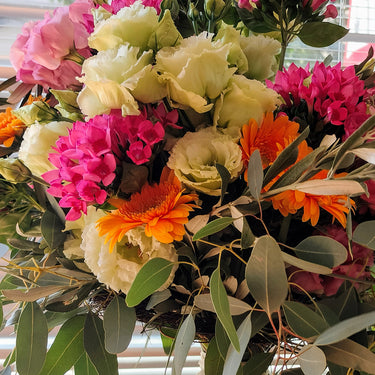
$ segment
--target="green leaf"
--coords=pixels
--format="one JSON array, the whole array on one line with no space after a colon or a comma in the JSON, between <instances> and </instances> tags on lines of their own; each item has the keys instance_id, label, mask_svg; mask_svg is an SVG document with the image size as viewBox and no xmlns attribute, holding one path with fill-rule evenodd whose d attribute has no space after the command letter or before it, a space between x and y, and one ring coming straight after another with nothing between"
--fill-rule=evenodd
<instances>
[{"instance_id":1,"label":"green leaf","mask_svg":"<svg viewBox=\"0 0 375 375\"><path fill-rule=\"evenodd\" d=\"M342 321L331 327L327 329L318 336L314 343L316 345L329 345L340 341L347 338L360 331L370 326L375 324L375 310L367 313L356 316Z\"/></svg>"},{"instance_id":2,"label":"green leaf","mask_svg":"<svg viewBox=\"0 0 375 375\"><path fill-rule=\"evenodd\" d=\"M341 264L346 261L348 253L346 248L342 244L335 240L329 237L325 236L311 236L306 238L297 245L294 250L297 256L302 259L307 261L325 266L331 268L335 267Z\"/></svg>"},{"instance_id":3,"label":"green leaf","mask_svg":"<svg viewBox=\"0 0 375 375\"><path fill-rule=\"evenodd\" d=\"M252 356L247 362L244 366L243 369L244 374L259 375L263 375L269 367L271 364L274 357L274 353L270 352L272 353L257 353Z\"/></svg>"},{"instance_id":4,"label":"green leaf","mask_svg":"<svg viewBox=\"0 0 375 375\"><path fill-rule=\"evenodd\" d=\"M301 367L304 375L314 375L323 374L327 366L325 354L321 349L314 345L306 345L301 351L298 355L297 361Z\"/></svg>"},{"instance_id":5,"label":"green leaf","mask_svg":"<svg viewBox=\"0 0 375 375\"><path fill-rule=\"evenodd\" d=\"M76 316L65 322L58 332L50 349L48 350L43 368L39 375L64 375L77 361L84 353L83 340L83 332L85 317L81 315L80 316Z\"/></svg>"},{"instance_id":6,"label":"green leaf","mask_svg":"<svg viewBox=\"0 0 375 375\"><path fill-rule=\"evenodd\" d=\"M20 316L18 325L16 341L16 360L17 370L20 375L35 375L39 374L45 360L47 349L47 343L48 331L46 319L40 307L35 301L31 303L27 303Z\"/></svg>"},{"instance_id":7,"label":"green leaf","mask_svg":"<svg viewBox=\"0 0 375 375\"><path fill-rule=\"evenodd\" d=\"M257 148L251 155L249 159L248 166L247 174L249 191L254 198L258 201L260 200L260 196L263 183L263 169L261 157L260 153Z\"/></svg>"},{"instance_id":8,"label":"green leaf","mask_svg":"<svg viewBox=\"0 0 375 375\"><path fill-rule=\"evenodd\" d=\"M245 302L241 300L231 296L227 296L230 311L230 315L240 315L247 312L251 311L251 306ZM194 297L194 304L199 308L203 310L214 312L216 311L211 296L208 294L201 294Z\"/></svg>"},{"instance_id":9,"label":"green leaf","mask_svg":"<svg viewBox=\"0 0 375 375\"><path fill-rule=\"evenodd\" d=\"M283 310L289 326L296 334L305 338L316 336L323 332L328 326L325 320L318 314L305 305L301 303L293 301L285 301L283 305Z\"/></svg>"},{"instance_id":10,"label":"green leaf","mask_svg":"<svg viewBox=\"0 0 375 375\"><path fill-rule=\"evenodd\" d=\"M247 221L246 217L243 217L243 227L241 233L241 247L242 249L246 249L250 247L254 242L255 240L255 236L251 230L251 229Z\"/></svg>"},{"instance_id":11,"label":"green leaf","mask_svg":"<svg viewBox=\"0 0 375 375\"><path fill-rule=\"evenodd\" d=\"M105 334L105 347L108 352L114 354L123 352L128 346L131 340L136 321L136 316L135 309L126 306L125 299L116 295L105 310L103 318L103 322Z\"/></svg>"},{"instance_id":12,"label":"green leaf","mask_svg":"<svg viewBox=\"0 0 375 375\"><path fill-rule=\"evenodd\" d=\"M329 46L345 36L348 32L348 29L333 23L325 22L308 22L303 25L298 35L302 42L310 46L320 48Z\"/></svg>"},{"instance_id":13,"label":"green leaf","mask_svg":"<svg viewBox=\"0 0 375 375\"><path fill-rule=\"evenodd\" d=\"M225 166L222 165L218 163L216 163L215 166L217 170L220 175L222 181L221 190L221 203L223 200L229 183L231 178L231 174L230 173Z\"/></svg>"},{"instance_id":14,"label":"green leaf","mask_svg":"<svg viewBox=\"0 0 375 375\"><path fill-rule=\"evenodd\" d=\"M175 339L167 336L161 332L160 331L160 335L163 348L164 352L167 356L171 355L174 345Z\"/></svg>"},{"instance_id":15,"label":"green leaf","mask_svg":"<svg viewBox=\"0 0 375 375\"><path fill-rule=\"evenodd\" d=\"M218 232L224 229L228 226L233 223L234 219L230 217L223 217L214 220L206 225L201 229L196 232L193 237L193 242L202 238Z\"/></svg>"},{"instance_id":16,"label":"green leaf","mask_svg":"<svg viewBox=\"0 0 375 375\"><path fill-rule=\"evenodd\" d=\"M193 316L189 314L184 321L178 331L175 342L174 353L174 358L172 366L172 375L181 375L190 347L194 340L196 331L195 324Z\"/></svg>"},{"instance_id":17,"label":"green leaf","mask_svg":"<svg viewBox=\"0 0 375 375\"><path fill-rule=\"evenodd\" d=\"M330 345L324 346L321 348L324 352L328 361L343 367L351 368L371 374L375 374L375 354L365 347L351 340L347 339L340 342Z\"/></svg>"},{"instance_id":18,"label":"green leaf","mask_svg":"<svg viewBox=\"0 0 375 375\"><path fill-rule=\"evenodd\" d=\"M251 314L248 314L237 330L237 334L239 339L240 349L239 353L231 344L229 347L225 361L223 372L223 375L231 375L239 369L242 359L250 339L252 327L251 324Z\"/></svg>"},{"instance_id":19,"label":"green leaf","mask_svg":"<svg viewBox=\"0 0 375 375\"><path fill-rule=\"evenodd\" d=\"M360 223L355 229L353 233L353 241L360 244L373 250L375 250L375 220L371 220L373 221L368 221Z\"/></svg>"},{"instance_id":20,"label":"green leaf","mask_svg":"<svg viewBox=\"0 0 375 375\"><path fill-rule=\"evenodd\" d=\"M111 354L106 351L104 343L104 330L102 320L94 314L90 313L87 314L84 326L84 347L91 361L95 367L99 375L113 375L118 374L118 366L117 359L116 355Z\"/></svg>"},{"instance_id":21,"label":"green leaf","mask_svg":"<svg viewBox=\"0 0 375 375\"><path fill-rule=\"evenodd\" d=\"M44 297L48 296L59 291L66 289L66 287L58 286L50 285L52 286L43 286L39 287L31 288L27 291L15 289L3 290L3 295L10 300L17 301L32 302Z\"/></svg>"},{"instance_id":22,"label":"green leaf","mask_svg":"<svg viewBox=\"0 0 375 375\"><path fill-rule=\"evenodd\" d=\"M217 342L217 338L213 337L210 342L207 349L204 365L205 371L205 375L222 375L222 373L224 365L224 360L221 356L218 349Z\"/></svg>"},{"instance_id":23,"label":"green leaf","mask_svg":"<svg viewBox=\"0 0 375 375\"><path fill-rule=\"evenodd\" d=\"M42 217L41 222L41 230L42 234L50 249L55 249L64 243L66 235L63 231L65 228L64 224L60 220L55 214L50 211L45 211Z\"/></svg>"},{"instance_id":24,"label":"green leaf","mask_svg":"<svg viewBox=\"0 0 375 375\"><path fill-rule=\"evenodd\" d=\"M11 238L7 240L8 244L13 248L20 250L36 252L40 252L40 244L37 242L16 238Z\"/></svg>"},{"instance_id":25,"label":"green leaf","mask_svg":"<svg viewBox=\"0 0 375 375\"><path fill-rule=\"evenodd\" d=\"M219 319L216 319L215 326L215 335L217 348L223 360L225 360L228 349L230 345L230 341Z\"/></svg>"},{"instance_id":26,"label":"green leaf","mask_svg":"<svg viewBox=\"0 0 375 375\"><path fill-rule=\"evenodd\" d=\"M98 373L86 352L85 352L75 364L74 367L74 374L77 375L98 375Z\"/></svg>"},{"instance_id":27,"label":"green leaf","mask_svg":"<svg viewBox=\"0 0 375 375\"><path fill-rule=\"evenodd\" d=\"M167 300L171 297L171 292L169 289L165 289L161 291L158 291L152 294L147 304L146 309L146 310L150 310L151 309L162 302L166 301Z\"/></svg>"},{"instance_id":28,"label":"green leaf","mask_svg":"<svg viewBox=\"0 0 375 375\"><path fill-rule=\"evenodd\" d=\"M323 185L321 180L318 179L314 180L310 180L299 183L292 185L293 190L297 190L305 193L319 195L353 195L365 193L365 190L359 182L352 180L324 180Z\"/></svg>"},{"instance_id":29,"label":"green leaf","mask_svg":"<svg viewBox=\"0 0 375 375\"><path fill-rule=\"evenodd\" d=\"M230 312L230 309L228 299L225 288L222 282L220 274L220 270L218 268L211 274L210 285L210 293L211 297L217 316L226 332L231 342L236 350L240 352L240 346L239 341Z\"/></svg>"},{"instance_id":30,"label":"green leaf","mask_svg":"<svg viewBox=\"0 0 375 375\"><path fill-rule=\"evenodd\" d=\"M270 315L274 312L279 310L281 304L284 302L288 292L288 283L285 271L285 266L280 248L276 242L271 236L266 235L259 238L256 242L246 267L245 274L247 284L250 292L260 306Z\"/></svg>"},{"instance_id":31,"label":"green leaf","mask_svg":"<svg viewBox=\"0 0 375 375\"><path fill-rule=\"evenodd\" d=\"M282 255L284 262L297 267L306 271L319 274L327 275L332 273L332 271L330 268L310 262L304 260L293 256L282 251Z\"/></svg>"},{"instance_id":32,"label":"green leaf","mask_svg":"<svg viewBox=\"0 0 375 375\"><path fill-rule=\"evenodd\" d=\"M132 284L130 289L126 297L126 302L129 307L133 307L137 305L150 295L161 287L168 279L171 273L173 267L173 263L163 258L154 258L145 263L144 265L138 273L135 279Z\"/></svg>"}]
</instances>

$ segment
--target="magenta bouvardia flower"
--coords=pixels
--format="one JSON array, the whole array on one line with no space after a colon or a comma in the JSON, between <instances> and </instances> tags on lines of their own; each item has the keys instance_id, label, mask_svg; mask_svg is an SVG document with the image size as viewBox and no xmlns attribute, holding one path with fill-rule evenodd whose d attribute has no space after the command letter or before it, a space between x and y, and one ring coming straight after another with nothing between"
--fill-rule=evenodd
<instances>
[{"instance_id":1,"label":"magenta bouvardia flower","mask_svg":"<svg viewBox=\"0 0 375 375\"><path fill-rule=\"evenodd\" d=\"M311 1L311 7L314 12L318 10L321 7L328 3L328 0L305 0L303 2L303 6L306 7L309 3L309 1ZM328 4L324 13L325 18L336 18L338 14L337 9L333 4ZM331 0L332 3L336 0Z\"/></svg>"},{"instance_id":2,"label":"magenta bouvardia flower","mask_svg":"<svg viewBox=\"0 0 375 375\"><path fill-rule=\"evenodd\" d=\"M73 5L56 8L51 16L47 11L44 18L40 21L26 23L17 39L11 48L10 55L10 59L17 73L17 79L30 84L41 84L46 91L49 88L60 89L73 88L80 84L75 78L81 74L81 66L75 62L68 60L67 57L75 52L85 58L91 55L87 40L89 34L87 30L87 21L92 18L91 11L93 4L90 0L78 0Z\"/></svg>"},{"instance_id":3,"label":"magenta bouvardia flower","mask_svg":"<svg viewBox=\"0 0 375 375\"><path fill-rule=\"evenodd\" d=\"M123 117L116 110L110 115L95 116L87 122L75 122L68 136L59 137L54 148L56 152L49 155L49 160L57 169L47 172L42 176L50 185L48 192L54 196L61 198L59 202L60 206L71 208L66 217L67 220L75 220L79 218L82 212L86 214L88 205L104 203L107 197L107 187L113 182L116 176L115 171L122 161L132 162L137 165L147 163L152 155L153 146L164 139L166 123L158 121L154 123L147 118L147 113L145 109L140 115Z\"/></svg>"},{"instance_id":4,"label":"magenta bouvardia flower","mask_svg":"<svg viewBox=\"0 0 375 375\"><path fill-rule=\"evenodd\" d=\"M326 66L322 63L316 63L311 73L308 66L305 68L299 68L293 63L289 68L277 73L274 83L267 81L268 87L272 88L280 94L284 100L286 107L298 106L302 100L306 102L309 113L315 112L325 123L330 123L334 125L343 125L345 130L344 138L348 137L354 131L369 117L365 103L362 99L366 94L366 90L364 86L364 82L357 77L353 65L342 70L340 64L333 66Z\"/></svg>"},{"instance_id":5,"label":"magenta bouvardia flower","mask_svg":"<svg viewBox=\"0 0 375 375\"><path fill-rule=\"evenodd\" d=\"M297 273L294 267L292 271L291 281L309 292L330 296L335 295L344 281L342 278L335 278L333 274L341 275L360 280L365 280L370 276L370 272L366 269L374 264L374 255L372 250L364 247L353 242L352 247L352 256L349 252L346 261L342 264L332 269L333 276L320 275L305 271L298 271ZM341 227L331 226L325 228L327 236L333 238L348 248L348 239L345 229ZM359 283L355 285L359 288Z\"/></svg>"},{"instance_id":6,"label":"magenta bouvardia flower","mask_svg":"<svg viewBox=\"0 0 375 375\"><path fill-rule=\"evenodd\" d=\"M131 6L136 0L113 0L111 3L110 8L111 6L112 13L117 14L118 11L123 8ZM160 12L160 5L162 1L163 0L142 0L142 4L145 6L152 7L156 9L158 15Z\"/></svg>"}]
</instances>

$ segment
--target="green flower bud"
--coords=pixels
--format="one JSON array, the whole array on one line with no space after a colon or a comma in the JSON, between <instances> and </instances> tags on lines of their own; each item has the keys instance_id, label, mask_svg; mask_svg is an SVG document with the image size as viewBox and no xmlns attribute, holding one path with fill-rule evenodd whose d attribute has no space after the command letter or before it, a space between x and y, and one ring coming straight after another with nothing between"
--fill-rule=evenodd
<instances>
[{"instance_id":1,"label":"green flower bud","mask_svg":"<svg viewBox=\"0 0 375 375\"><path fill-rule=\"evenodd\" d=\"M177 18L177 15L178 17L180 6L179 8L178 0L163 0L160 5L161 11L160 16L163 17L166 10L169 10L173 19Z\"/></svg>"},{"instance_id":2,"label":"green flower bud","mask_svg":"<svg viewBox=\"0 0 375 375\"><path fill-rule=\"evenodd\" d=\"M0 161L0 174L8 181L12 183L18 183L28 181L31 176L31 172L19 159L3 158Z\"/></svg>"},{"instance_id":3,"label":"green flower bud","mask_svg":"<svg viewBox=\"0 0 375 375\"><path fill-rule=\"evenodd\" d=\"M222 0L205 0L204 6L206 15L208 19L219 19L221 16L224 9L226 5L224 1Z\"/></svg>"}]
</instances>

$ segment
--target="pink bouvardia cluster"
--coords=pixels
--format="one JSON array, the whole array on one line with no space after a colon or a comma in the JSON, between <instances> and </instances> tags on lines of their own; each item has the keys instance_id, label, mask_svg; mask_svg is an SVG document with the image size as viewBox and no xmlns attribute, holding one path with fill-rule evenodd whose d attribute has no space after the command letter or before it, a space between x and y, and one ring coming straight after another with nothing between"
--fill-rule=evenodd
<instances>
[{"instance_id":1,"label":"pink bouvardia cluster","mask_svg":"<svg viewBox=\"0 0 375 375\"><path fill-rule=\"evenodd\" d=\"M329 1L327 0L304 0L303 2L303 6L306 7L310 2L311 4L310 5L312 9L314 12L325 6ZM324 17L327 18L336 18L338 14L337 9L333 4L328 4L324 13ZM336 0L331 0L332 3Z\"/></svg>"},{"instance_id":2,"label":"pink bouvardia cluster","mask_svg":"<svg viewBox=\"0 0 375 375\"><path fill-rule=\"evenodd\" d=\"M276 74L275 83L268 81L266 85L276 91L281 95L285 102L286 107L298 106L303 99L306 102L309 113L316 112L325 123L330 123L334 125L343 125L345 130L345 138L354 132L368 117L366 103L362 100L366 94L366 90L364 86L364 82L357 77L353 65L342 70L340 63L332 67L317 62L310 73L308 65L306 68L298 68L294 63L287 69L280 71Z\"/></svg>"},{"instance_id":3,"label":"pink bouvardia cluster","mask_svg":"<svg viewBox=\"0 0 375 375\"><path fill-rule=\"evenodd\" d=\"M374 264L374 255L372 250L364 247L353 242L352 247L352 255L348 252L347 260L342 264L332 269L332 276L321 275L305 271L298 271L294 267L290 269L292 274L290 281L298 285L308 292L328 296L335 295L345 279L333 277L336 274L359 280L365 280L370 276L370 272L366 269ZM345 229L341 227L331 226L326 229L327 235L344 245L346 247L348 247L348 239ZM356 288L361 285L356 284Z\"/></svg>"},{"instance_id":4,"label":"pink bouvardia cluster","mask_svg":"<svg viewBox=\"0 0 375 375\"><path fill-rule=\"evenodd\" d=\"M110 7L113 14L117 14L120 9L131 6L136 0L113 0L111 3ZM162 1L163 0L142 0L142 3L144 6L151 7L155 8L158 15L160 12L160 5Z\"/></svg>"},{"instance_id":5,"label":"pink bouvardia cluster","mask_svg":"<svg viewBox=\"0 0 375 375\"><path fill-rule=\"evenodd\" d=\"M80 217L82 212L86 214L88 205L104 203L107 197L107 187L114 181L116 168L127 157L137 165L147 163L152 155L153 146L164 139L166 123L161 121L154 123L147 118L147 112L143 111L140 115L122 117L119 111L115 111L109 115L96 116L87 122L75 122L68 135L59 137L54 148L56 152L49 154L49 160L57 169L45 173L43 177L50 185L48 192L54 196L61 198L59 202L61 207L71 208L66 217L67 220L76 220Z\"/></svg>"},{"instance_id":6,"label":"pink bouvardia cluster","mask_svg":"<svg viewBox=\"0 0 375 375\"><path fill-rule=\"evenodd\" d=\"M81 65L66 58L75 53L87 59L91 54L88 44L88 37L87 22L92 19L91 10L93 4L91 0L79 0L68 6L60 7L55 9L51 17L47 11L43 20L29 22L24 25L20 34L11 48L10 59L16 71L17 79L29 84L41 84L46 91L48 88L61 89L73 88L80 84L75 78L81 74Z\"/></svg>"}]
</instances>

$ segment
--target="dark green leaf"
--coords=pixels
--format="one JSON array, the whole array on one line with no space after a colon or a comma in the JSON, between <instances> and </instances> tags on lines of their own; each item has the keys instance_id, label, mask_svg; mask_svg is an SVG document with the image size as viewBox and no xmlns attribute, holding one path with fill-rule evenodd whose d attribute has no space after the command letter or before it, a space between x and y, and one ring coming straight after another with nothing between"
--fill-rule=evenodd
<instances>
[{"instance_id":1,"label":"dark green leaf","mask_svg":"<svg viewBox=\"0 0 375 375\"><path fill-rule=\"evenodd\" d=\"M47 343L48 331L46 319L40 307L35 301L31 303L27 303L21 314L18 325L16 341L16 358L17 370L20 375L35 375L39 374L45 360L47 349Z\"/></svg>"},{"instance_id":2,"label":"dark green leaf","mask_svg":"<svg viewBox=\"0 0 375 375\"><path fill-rule=\"evenodd\" d=\"M173 263L163 258L154 258L145 263L144 265L138 273L135 279L132 284L130 289L126 297L126 302L129 307L132 307L137 305L150 295L161 287L168 279L171 273L173 267Z\"/></svg>"},{"instance_id":3,"label":"dark green leaf","mask_svg":"<svg viewBox=\"0 0 375 375\"><path fill-rule=\"evenodd\" d=\"M123 297L115 296L105 310L103 318L103 322L105 334L105 347L108 352L114 354L123 352L128 346L131 340L136 321L136 316L135 309L127 306Z\"/></svg>"},{"instance_id":4,"label":"dark green leaf","mask_svg":"<svg viewBox=\"0 0 375 375\"><path fill-rule=\"evenodd\" d=\"M164 289L164 290L153 293L150 298L147 304L146 309L147 310L149 310L153 308L157 305L167 300L171 297L171 291L168 289Z\"/></svg>"},{"instance_id":5,"label":"dark green leaf","mask_svg":"<svg viewBox=\"0 0 375 375\"><path fill-rule=\"evenodd\" d=\"M327 364L325 355L323 351L318 347L314 345L305 345L299 353L297 362L301 367L303 374L307 375L324 374Z\"/></svg>"},{"instance_id":6,"label":"dark green leaf","mask_svg":"<svg viewBox=\"0 0 375 375\"><path fill-rule=\"evenodd\" d=\"M274 357L274 353L256 353L246 362L243 368L243 370L244 374L259 375L263 375L271 364Z\"/></svg>"},{"instance_id":7,"label":"dark green leaf","mask_svg":"<svg viewBox=\"0 0 375 375\"><path fill-rule=\"evenodd\" d=\"M188 353L192 344L194 340L196 331L195 324L193 316L189 314L184 321L178 331L175 342L174 354L174 358L172 366L172 375L181 375Z\"/></svg>"},{"instance_id":8,"label":"dark green leaf","mask_svg":"<svg viewBox=\"0 0 375 375\"><path fill-rule=\"evenodd\" d=\"M222 373L224 365L224 360L221 356L218 349L216 338L214 338L216 337L212 338L208 346L204 364L205 370L205 375L222 375Z\"/></svg>"},{"instance_id":9,"label":"dark green leaf","mask_svg":"<svg viewBox=\"0 0 375 375\"><path fill-rule=\"evenodd\" d=\"M160 335L163 348L164 352L167 356L171 355L174 345L174 338L169 337L164 334L161 332L160 331Z\"/></svg>"},{"instance_id":10,"label":"dark green leaf","mask_svg":"<svg viewBox=\"0 0 375 375\"><path fill-rule=\"evenodd\" d=\"M41 222L41 230L42 234L50 249L55 249L64 243L66 235L63 231L65 227L58 217L58 216L53 213L49 211L45 211L42 217Z\"/></svg>"},{"instance_id":11,"label":"dark green leaf","mask_svg":"<svg viewBox=\"0 0 375 375\"><path fill-rule=\"evenodd\" d=\"M223 201L229 183L231 178L231 175L229 171L222 165L218 163L215 164L216 168L220 175L222 181L221 192L221 201Z\"/></svg>"},{"instance_id":12,"label":"dark green leaf","mask_svg":"<svg viewBox=\"0 0 375 375\"><path fill-rule=\"evenodd\" d=\"M241 247L242 249L246 249L250 247L254 242L255 241L255 237L246 219L246 217L243 217L243 227L241 233Z\"/></svg>"},{"instance_id":13,"label":"dark green leaf","mask_svg":"<svg viewBox=\"0 0 375 375\"><path fill-rule=\"evenodd\" d=\"M343 367L350 368L366 372L370 374L375 374L375 354L365 347L351 340L347 339L340 342L334 344L321 347L325 354L328 361Z\"/></svg>"},{"instance_id":14,"label":"dark green leaf","mask_svg":"<svg viewBox=\"0 0 375 375\"><path fill-rule=\"evenodd\" d=\"M249 191L254 198L258 201L260 200L260 195L263 183L263 169L261 157L260 153L257 148L251 155L249 159L248 166L247 174Z\"/></svg>"},{"instance_id":15,"label":"dark green leaf","mask_svg":"<svg viewBox=\"0 0 375 375\"><path fill-rule=\"evenodd\" d=\"M233 223L234 219L230 217L223 217L214 220L195 233L193 237L193 242L202 238L218 232L224 229L228 226Z\"/></svg>"},{"instance_id":16,"label":"dark green leaf","mask_svg":"<svg viewBox=\"0 0 375 375\"><path fill-rule=\"evenodd\" d=\"M230 341L219 319L217 319L215 325L215 335L217 348L223 360L225 360L228 350L230 343Z\"/></svg>"},{"instance_id":17,"label":"dark green leaf","mask_svg":"<svg viewBox=\"0 0 375 375\"><path fill-rule=\"evenodd\" d=\"M239 353L231 344L229 347L226 357L223 371L223 375L232 375L234 371L237 372L246 349L251 335L252 326L251 325L251 314L248 314L237 330L237 334L239 339L240 349Z\"/></svg>"},{"instance_id":18,"label":"dark green leaf","mask_svg":"<svg viewBox=\"0 0 375 375\"><path fill-rule=\"evenodd\" d=\"M75 364L74 367L74 374L77 375L99 375L89 357L86 352L85 352Z\"/></svg>"},{"instance_id":19,"label":"dark green leaf","mask_svg":"<svg viewBox=\"0 0 375 375\"><path fill-rule=\"evenodd\" d=\"M320 48L329 46L345 36L349 30L339 25L327 22L308 22L303 25L298 35L302 42L310 46Z\"/></svg>"},{"instance_id":20,"label":"dark green leaf","mask_svg":"<svg viewBox=\"0 0 375 375\"><path fill-rule=\"evenodd\" d=\"M80 358L84 354L83 339L83 333L85 317L81 315L72 318L63 324L56 336L54 341L46 356L46 360L42 369L39 375L64 375Z\"/></svg>"},{"instance_id":21,"label":"dark green leaf","mask_svg":"<svg viewBox=\"0 0 375 375\"><path fill-rule=\"evenodd\" d=\"M10 238L7 242L12 247L16 249L27 251L40 252L40 248L39 245L41 245L37 242L27 240L23 239L14 238Z\"/></svg>"},{"instance_id":22,"label":"dark green leaf","mask_svg":"<svg viewBox=\"0 0 375 375\"><path fill-rule=\"evenodd\" d=\"M285 271L285 265L282 257L282 253L280 248L276 242L272 237L266 235L257 239L256 243L246 267L245 274L248 287L252 295L260 306L270 315L274 312L279 310L281 304L284 302L288 292L288 283Z\"/></svg>"},{"instance_id":23,"label":"dark green leaf","mask_svg":"<svg viewBox=\"0 0 375 375\"><path fill-rule=\"evenodd\" d=\"M353 233L353 241L360 244L373 250L375 250L375 220L371 221L368 221L360 223L355 229Z\"/></svg>"},{"instance_id":24,"label":"dark green leaf","mask_svg":"<svg viewBox=\"0 0 375 375\"><path fill-rule=\"evenodd\" d=\"M297 245L294 250L297 256L302 259L307 261L325 266L330 268L335 267L343 263L347 258L348 253L346 248L342 244L335 240L329 237L325 236L311 236L306 238Z\"/></svg>"},{"instance_id":25,"label":"dark green leaf","mask_svg":"<svg viewBox=\"0 0 375 375\"><path fill-rule=\"evenodd\" d=\"M345 339L362 330L370 326L375 324L375 310L367 313L356 316L342 321L331 327L327 329L318 336L314 343L316 345L329 345L340 341Z\"/></svg>"},{"instance_id":26,"label":"dark green leaf","mask_svg":"<svg viewBox=\"0 0 375 375\"><path fill-rule=\"evenodd\" d=\"M283 310L289 326L296 334L305 338L309 338L318 335L328 328L326 321L318 314L309 308L305 305L301 303L293 301L285 301L283 305Z\"/></svg>"},{"instance_id":27,"label":"dark green leaf","mask_svg":"<svg viewBox=\"0 0 375 375\"><path fill-rule=\"evenodd\" d=\"M113 375L118 374L118 366L117 359L116 355L111 354L106 351L104 341L104 330L102 320L94 314L89 313L86 317L84 328L84 347L91 361L95 367L99 375Z\"/></svg>"},{"instance_id":28,"label":"dark green leaf","mask_svg":"<svg viewBox=\"0 0 375 375\"><path fill-rule=\"evenodd\" d=\"M237 351L240 351L239 341L230 312L230 310L227 293L221 279L220 271L217 267L211 276L210 283L210 293L211 297L217 316L226 332L231 342Z\"/></svg>"}]
</instances>

